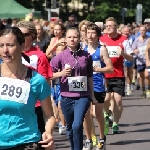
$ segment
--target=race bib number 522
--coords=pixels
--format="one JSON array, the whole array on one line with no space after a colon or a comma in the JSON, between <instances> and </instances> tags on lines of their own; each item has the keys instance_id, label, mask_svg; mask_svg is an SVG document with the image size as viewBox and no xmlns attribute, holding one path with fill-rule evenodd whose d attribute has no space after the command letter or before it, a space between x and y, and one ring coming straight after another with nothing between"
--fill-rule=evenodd
<instances>
[{"instance_id":1,"label":"race bib number 522","mask_svg":"<svg viewBox=\"0 0 150 150\"><path fill-rule=\"evenodd\" d=\"M17 79L13 79L5 77L0 77L0 100L4 100L13 101L15 102L27 104L28 96L29 98L30 87L30 83L29 83L26 81Z\"/></svg>"},{"instance_id":2,"label":"race bib number 522","mask_svg":"<svg viewBox=\"0 0 150 150\"><path fill-rule=\"evenodd\" d=\"M78 76L74 77L68 77L69 91L87 91L87 77L85 76Z\"/></svg>"}]
</instances>

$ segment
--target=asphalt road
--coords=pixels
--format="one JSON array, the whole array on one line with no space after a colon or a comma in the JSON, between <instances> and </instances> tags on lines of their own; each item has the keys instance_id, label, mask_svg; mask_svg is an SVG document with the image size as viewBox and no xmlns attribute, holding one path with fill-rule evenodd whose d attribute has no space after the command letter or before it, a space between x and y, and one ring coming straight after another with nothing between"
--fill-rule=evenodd
<instances>
[{"instance_id":1,"label":"asphalt road","mask_svg":"<svg viewBox=\"0 0 150 150\"><path fill-rule=\"evenodd\" d=\"M150 150L150 99L141 99L141 90L134 90L131 96L123 98L124 109L123 112L122 117L119 124L121 133L116 135L110 135L112 134L107 135L106 148L106 150ZM69 142L68 141L67 136L63 135L59 135L58 130L55 130L54 135L56 147L57 150L70 150ZM96 130L97 136L98 134L98 130L96 122L95 123ZM92 149L95 150L95 148Z\"/></svg>"}]
</instances>

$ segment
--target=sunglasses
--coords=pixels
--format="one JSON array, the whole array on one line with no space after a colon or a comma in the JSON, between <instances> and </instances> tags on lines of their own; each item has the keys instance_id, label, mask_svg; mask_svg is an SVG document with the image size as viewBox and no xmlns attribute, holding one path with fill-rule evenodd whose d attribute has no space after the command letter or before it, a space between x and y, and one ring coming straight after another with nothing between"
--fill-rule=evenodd
<instances>
[{"instance_id":1,"label":"sunglasses","mask_svg":"<svg viewBox=\"0 0 150 150\"><path fill-rule=\"evenodd\" d=\"M30 35L30 33L23 33L24 37L29 37Z\"/></svg>"},{"instance_id":2,"label":"sunglasses","mask_svg":"<svg viewBox=\"0 0 150 150\"><path fill-rule=\"evenodd\" d=\"M67 20L70 22L75 22L75 20Z\"/></svg>"}]
</instances>

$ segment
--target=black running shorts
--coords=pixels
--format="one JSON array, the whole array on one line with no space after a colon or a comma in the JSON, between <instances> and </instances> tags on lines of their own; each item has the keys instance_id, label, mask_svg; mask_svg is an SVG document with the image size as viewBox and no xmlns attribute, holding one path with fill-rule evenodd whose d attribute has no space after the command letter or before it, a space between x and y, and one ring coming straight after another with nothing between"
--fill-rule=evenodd
<instances>
[{"instance_id":1,"label":"black running shorts","mask_svg":"<svg viewBox=\"0 0 150 150\"><path fill-rule=\"evenodd\" d=\"M107 79L107 88L106 92L109 93L113 92L117 93L122 96L125 96L125 78L109 78L111 79Z\"/></svg>"}]
</instances>

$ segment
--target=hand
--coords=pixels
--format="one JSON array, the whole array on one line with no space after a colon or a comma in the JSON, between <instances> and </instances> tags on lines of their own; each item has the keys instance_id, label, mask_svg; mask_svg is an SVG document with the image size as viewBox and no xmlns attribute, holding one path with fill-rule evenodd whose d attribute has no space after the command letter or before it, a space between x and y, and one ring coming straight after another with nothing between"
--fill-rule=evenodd
<instances>
[{"instance_id":1,"label":"hand","mask_svg":"<svg viewBox=\"0 0 150 150\"><path fill-rule=\"evenodd\" d=\"M135 54L139 53L139 51L140 50L136 49L133 51Z\"/></svg>"},{"instance_id":2,"label":"hand","mask_svg":"<svg viewBox=\"0 0 150 150\"><path fill-rule=\"evenodd\" d=\"M54 144L54 140L52 136L49 132L45 131L42 135L42 141L38 142L38 143L42 144L42 147L45 148L47 149L45 150L54 150L55 146Z\"/></svg>"},{"instance_id":3,"label":"hand","mask_svg":"<svg viewBox=\"0 0 150 150\"><path fill-rule=\"evenodd\" d=\"M62 38L56 42L56 45L59 43L63 45L66 45L65 38Z\"/></svg>"},{"instance_id":4,"label":"hand","mask_svg":"<svg viewBox=\"0 0 150 150\"><path fill-rule=\"evenodd\" d=\"M93 72L101 72L101 68L97 66L94 66L93 68Z\"/></svg>"},{"instance_id":5,"label":"hand","mask_svg":"<svg viewBox=\"0 0 150 150\"><path fill-rule=\"evenodd\" d=\"M146 66L150 66L150 61L146 61Z\"/></svg>"},{"instance_id":6,"label":"hand","mask_svg":"<svg viewBox=\"0 0 150 150\"><path fill-rule=\"evenodd\" d=\"M97 71L99 67L95 66L93 68L93 72L97 72Z\"/></svg>"},{"instance_id":7,"label":"hand","mask_svg":"<svg viewBox=\"0 0 150 150\"><path fill-rule=\"evenodd\" d=\"M70 76L72 69L71 67L67 67L69 68L64 68L61 72L62 76Z\"/></svg>"},{"instance_id":8,"label":"hand","mask_svg":"<svg viewBox=\"0 0 150 150\"><path fill-rule=\"evenodd\" d=\"M98 102L95 97L96 96L92 96L92 102L94 106L96 103L98 103Z\"/></svg>"},{"instance_id":9,"label":"hand","mask_svg":"<svg viewBox=\"0 0 150 150\"><path fill-rule=\"evenodd\" d=\"M119 56L123 56L124 54L124 52L120 46L117 47L117 52Z\"/></svg>"},{"instance_id":10,"label":"hand","mask_svg":"<svg viewBox=\"0 0 150 150\"><path fill-rule=\"evenodd\" d=\"M61 105L59 100L58 103L58 109L61 109Z\"/></svg>"}]
</instances>

